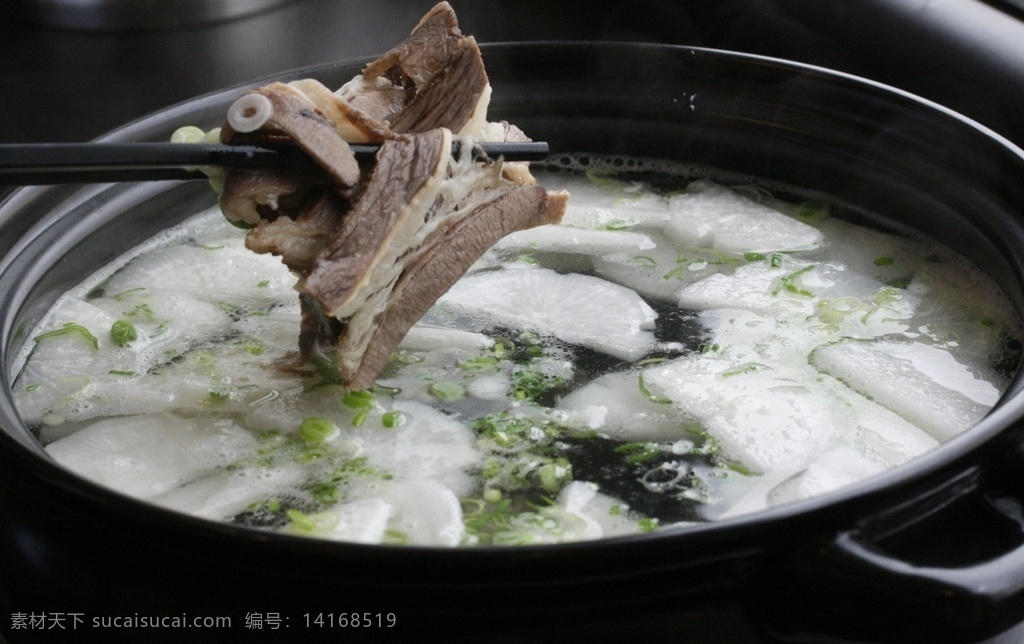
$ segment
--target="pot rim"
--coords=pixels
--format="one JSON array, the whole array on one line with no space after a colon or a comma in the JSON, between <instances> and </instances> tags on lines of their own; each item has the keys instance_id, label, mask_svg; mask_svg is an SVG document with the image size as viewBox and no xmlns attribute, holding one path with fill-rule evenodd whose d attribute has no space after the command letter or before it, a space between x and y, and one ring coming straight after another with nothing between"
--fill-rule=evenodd
<instances>
[{"instance_id":1,"label":"pot rim","mask_svg":"<svg viewBox=\"0 0 1024 644\"><path fill-rule=\"evenodd\" d=\"M558 544L464 548L424 546L367 545L267 532L200 518L170 510L134 498L95 483L60 466L46 455L41 446L28 446L4 430L0 434L0 455L18 460L39 479L76 497L113 508L117 512L151 524L172 524L179 533L185 528L196 538L243 540L266 547L281 547L323 557L333 552L392 557L399 553L464 558L512 557L535 560L540 555L560 556L634 547L637 543L668 546L683 543L702 544L763 531L767 526L782 526L798 520L824 516L845 517L846 527L853 523L847 510L861 504L881 510L889 506L892 492L917 488L922 480L936 481L949 478L970 465L989 446L1018 423L1024 413L1024 375L1018 372L996 406L982 421L936 448L900 466L823 495L721 520L644 534ZM907 102L956 122L957 127L968 128L1015 156L1024 168L1024 151L997 132L947 107L900 89L848 73L774 57L710 48L648 43L575 41L489 42L480 45L484 56L542 48L588 50L610 54L626 50L637 52L670 52L682 56L727 60L782 69L850 85L864 91ZM374 57L365 57L288 70L194 97L143 116L99 137L95 141L145 140L146 130L157 123L176 120L202 106L213 104L270 81L319 76L345 69L357 69ZM16 215L22 207L61 188L36 186L15 189L0 201L0 221ZM13 408L9 393L13 378L5 371L2 378L5 388L0 408ZM94 189L87 187L68 191L67 195Z\"/></svg>"}]
</instances>

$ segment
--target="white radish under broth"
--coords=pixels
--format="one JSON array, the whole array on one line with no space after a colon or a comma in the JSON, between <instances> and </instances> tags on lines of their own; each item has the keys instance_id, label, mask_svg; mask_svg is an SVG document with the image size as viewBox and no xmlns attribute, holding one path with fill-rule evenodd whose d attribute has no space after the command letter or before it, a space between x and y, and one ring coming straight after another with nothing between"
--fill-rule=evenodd
<instances>
[{"instance_id":1,"label":"white radish under broth","mask_svg":"<svg viewBox=\"0 0 1024 644\"><path fill-rule=\"evenodd\" d=\"M129 369L117 369L116 356L133 355L131 346L111 349L103 332L96 356L87 339L62 324L89 324L56 311L35 335L63 331L38 342L35 358L56 351L57 343L75 343L83 361L104 372L80 374L45 404L34 401L54 387L33 381L33 358L15 388L21 410L55 455L71 446L61 427L73 427L84 444L100 422L74 410L97 408L107 390L136 392L132 423L179 418L193 427L190 434L155 434L185 453L201 440L233 446L175 490L156 489L135 470L109 474L81 471L136 497L214 519L332 539L385 543L468 545L540 543L597 538L687 525L813 496L896 465L938 444L927 432L844 384L842 369L817 370L807 362L813 349L835 341L888 342L895 335L968 360L963 375L979 387L1004 388L1020 357L1016 315L1003 300L959 303L943 318L919 318L937 270L951 265L994 294L994 287L947 251L875 225L869 216L843 211L861 227L851 228L819 197L794 200L778 187L735 186L725 194L751 217L768 207L789 218L778 239L800 239L801 248L744 248L688 225L669 227L696 170L664 162L582 155L560 159L535 171L542 182L564 182L577 189L563 225L500 243L414 329L373 391L361 396L276 371L275 362L289 355L287 333L261 337L272 321L286 331L297 320L285 270L267 259L238 258L261 267L239 298L218 296L204 303L226 316L212 326L235 347L226 353L204 342L163 347L167 361L134 361ZM579 301L556 315L557 299L533 316L502 316L459 293L471 283L534 282L577 290L598 279L608 298ZM119 293L92 291L109 320L162 300L153 284L124 282L130 263L105 283ZM240 237L212 215L173 234L196 258L213 257ZM571 314L587 307L623 317L621 335L634 338L614 348L594 332L581 339ZM170 364L195 370L165 404L142 395ZM743 266L761 275L767 286L758 298L737 299L727 285ZM780 446L759 436L757 418L775 426L783 443L803 431L821 444ZM788 409L820 409L823 400L837 407L817 417L823 428L803 426L804 419L778 416ZM687 290L713 294L718 308L706 311L678 308ZM830 257L827 243L836 232L868 240L876 251L832 241L843 261ZM729 176L704 177L690 189L724 191ZM109 448L110 463L145 457L145 449L119 453L116 443ZM246 474L268 486L249 496L243 491ZM162 311L153 308L154 321L137 327L155 335ZM304 422L325 418L325 439ZM711 244L701 248L677 241L693 235ZM423 467L395 456L422 453ZM426 433L439 437L438 447L418 442ZM425 507L437 518L415 522Z\"/></svg>"}]
</instances>

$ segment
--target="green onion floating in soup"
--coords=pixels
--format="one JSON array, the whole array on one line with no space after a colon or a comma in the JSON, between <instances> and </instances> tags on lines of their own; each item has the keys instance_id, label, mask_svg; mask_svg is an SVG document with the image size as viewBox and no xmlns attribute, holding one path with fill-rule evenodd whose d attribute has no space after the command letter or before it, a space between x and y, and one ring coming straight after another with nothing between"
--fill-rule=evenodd
<instances>
[{"instance_id":1,"label":"green onion floating in soup","mask_svg":"<svg viewBox=\"0 0 1024 644\"><path fill-rule=\"evenodd\" d=\"M1020 330L1014 312L985 276L941 247L861 221L823 214L808 225L796 215L802 202L704 179L693 181L663 162L632 161L636 175L602 173L598 184L572 166L536 170L545 184L574 194L563 223L512 234L487 251L406 335L370 388L350 392L328 371L288 371L279 366L295 357L294 339L302 319L286 266L244 248L244 234L213 211L199 214L62 298L41 328L15 388L18 407L57 461L82 475L141 499L209 519L312 537L369 543L471 546L550 543L676 529L818 495L896 467L972 426L997 401L1019 358ZM715 218L760 216L768 207L786 223L756 236L731 235L726 228L699 236L687 222L692 206ZM121 345L104 333L118 320L131 320L137 339ZM599 231L624 238L572 246L577 231ZM632 228L608 231L606 219L636 220ZM643 236L645 262L635 261L635 235ZM777 248L752 244L769 237Z\"/></svg>"}]
</instances>

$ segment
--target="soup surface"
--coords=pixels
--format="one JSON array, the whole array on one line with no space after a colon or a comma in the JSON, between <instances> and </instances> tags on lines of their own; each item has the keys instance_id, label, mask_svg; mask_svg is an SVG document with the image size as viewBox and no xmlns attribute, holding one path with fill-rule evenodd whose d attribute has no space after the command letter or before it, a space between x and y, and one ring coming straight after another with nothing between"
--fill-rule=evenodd
<instances>
[{"instance_id":1,"label":"soup surface","mask_svg":"<svg viewBox=\"0 0 1024 644\"><path fill-rule=\"evenodd\" d=\"M99 272L62 298L37 330L14 391L20 412L56 461L85 477L153 504L218 521L343 541L458 546L554 543L671 529L746 513L825 493L899 465L974 425L998 400L1019 359L1020 331L1015 313L985 276L947 251L821 201L783 198L756 187L688 177L685 170L660 163L591 157L562 160L536 174L548 188L567 188L573 196L562 224L513 233L491 249L407 336L373 389L347 393L328 364L293 368L300 315L291 273L273 257L251 253L217 209L200 213Z\"/></svg>"}]
</instances>

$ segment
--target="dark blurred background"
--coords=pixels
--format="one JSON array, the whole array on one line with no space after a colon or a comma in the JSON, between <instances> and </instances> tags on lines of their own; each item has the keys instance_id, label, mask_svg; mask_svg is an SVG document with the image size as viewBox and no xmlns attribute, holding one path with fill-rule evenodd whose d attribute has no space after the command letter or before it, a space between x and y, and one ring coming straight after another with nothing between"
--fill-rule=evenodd
<instances>
[{"instance_id":1,"label":"dark blurred background","mask_svg":"<svg viewBox=\"0 0 1024 644\"><path fill-rule=\"evenodd\" d=\"M253 1L264 9L218 20L196 13L165 17L168 5L205 2L201 0L152 2L133 0L4 0L0 5L0 142L85 141L157 109L217 89L303 66L376 55L402 39L433 4L432 0L207 0L212 4L243 6ZM896 86L949 106L1024 145L1024 22L1014 0L854 0L591 0L582 3L563 0L451 0L465 32L484 42L536 40L626 40L704 46L785 58L836 69Z\"/></svg>"}]
</instances>

